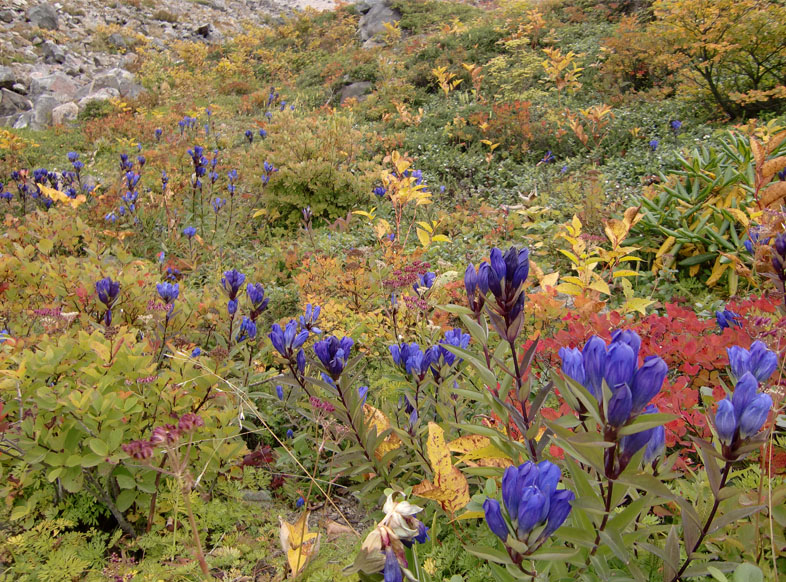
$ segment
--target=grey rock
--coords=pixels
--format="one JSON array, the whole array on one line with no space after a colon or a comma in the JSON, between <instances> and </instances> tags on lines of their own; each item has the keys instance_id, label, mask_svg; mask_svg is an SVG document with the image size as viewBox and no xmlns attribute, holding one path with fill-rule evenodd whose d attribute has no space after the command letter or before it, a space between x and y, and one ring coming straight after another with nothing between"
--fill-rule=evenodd
<instances>
[{"instance_id":1,"label":"grey rock","mask_svg":"<svg viewBox=\"0 0 786 582\"><path fill-rule=\"evenodd\" d=\"M86 96L78 100L78 106L79 110L83 110L90 103L96 101L104 101L121 96L118 90L111 88L104 88L86 95Z\"/></svg>"},{"instance_id":2,"label":"grey rock","mask_svg":"<svg viewBox=\"0 0 786 582\"><path fill-rule=\"evenodd\" d=\"M11 10L2 10L0 13L0 21L7 23L13 22L16 16L15 12Z\"/></svg>"},{"instance_id":3,"label":"grey rock","mask_svg":"<svg viewBox=\"0 0 786 582\"><path fill-rule=\"evenodd\" d=\"M128 47L128 43L123 35L118 33L112 33L107 39L107 43L112 47L119 49L125 49Z\"/></svg>"},{"instance_id":4,"label":"grey rock","mask_svg":"<svg viewBox=\"0 0 786 582\"><path fill-rule=\"evenodd\" d=\"M48 64L63 64L66 60L66 54L62 47L50 41L45 41L42 46L42 49L44 57L44 62Z\"/></svg>"},{"instance_id":5,"label":"grey rock","mask_svg":"<svg viewBox=\"0 0 786 582\"><path fill-rule=\"evenodd\" d=\"M95 77L93 84L95 90L106 88L112 88L117 90L122 97L136 98L144 91L143 87L135 82L133 74L123 69L118 68L114 68Z\"/></svg>"},{"instance_id":6,"label":"grey rock","mask_svg":"<svg viewBox=\"0 0 786 582\"><path fill-rule=\"evenodd\" d=\"M54 30L58 29L58 15L56 10L52 5L45 3L41 3L29 9L27 13L28 20L35 26L39 28Z\"/></svg>"},{"instance_id":7,"label":"grey rock","mask_svg":"<svg viewBox=\"0 0 786 582\"><path fill-rule=\"evenodd\" d=\"M27 88L24 84L17 82L16 81L11 88L12 91L21 95L27 95Z\"/></svg>"},{"instance_id":8,"label":"grey rock","mask_svg":"<svg viewBox=\"0 0 786 582\"><path fill-rule=\"evenodd\" d=\"M340 102L343 103L348 99L353 98L359 101L365 100L372 87L372 83L367 81L363 81L359 82L355 82L345 86L342 90L340 96Z\"/></svg>"},{"instance_id":9,"label":"grey rock","mask_svg":"<svg viewBox=\"0 0 786 582\"><path fill-rule=\"evenodd\" d=\"M0 88L12 89L13 87L18 81L17 77L13 70L10 67L0 66Z\"/></svg>"},{"instance_id":10,"label":"grey rock","mask_svg":"<svg viewBox=\"0 0 786 582\"><path fill-rule=\"evenodd\" d=\"M32 115L32 119L30 124L33 129L40 129L45 127L51 123L52 119L52 112L59 103L55 96L46 94L48 95L41 95L36 101L33 107Z\"/></svg>"},{"instance_id":11,"label":"grey rock","mask_svg":"<svg viewBox=\"0 0 786 582\"><path fill-rule=\"evenodd\" d=\"M70 102L55 107L51 112L52 124L56 126L62 125L67 121L71 121L76 119L80 110L76 103Z\"/></svg>"},{"instance_id":12,"label":"grey rock","mask_svg":"<svg viewBox=\"0 0 786 582\"><path fill-rule=\"evenodd\" d=\"M401 14L390 6L388 0L383 0L372 5L370 9L364 14L361 17L358 24L360 38L365 43L373 38L385 29L385 24L396 22L401 19Z\"/></svg>"},{"instance_id":13,"label":"grey rock","mask_svg":"<svg viewBox=\"0 0 786 582\"><path fill-rule=\"evenodd\" d=\"M34 74L31 79L30 88L31 95L39 95L45 93L54 93L61 104L72 100L76 94L77 90L77 86L72 79L65 74L60 72L56 72L48 75Z\"/></svg>"},{"instance_id":14,"label":"grey rock","mask_svg":"<svg viewBox=\"0 0 786 582\"><path fill-rule=\"evenodd\" d=\"M23 129L29 127L32 121L33 112L26 112L16 117L12 125L13 129Z\"/></svg>"},{"instance_id":15,"label":"grey rock","mask_svg":"<svg viewBox=\"0 0 786 582\"><path fill-rule=\"evenodd\" d=\"M211 34L213 30L212 24L208 23L200 26L196 28L195 33L200 36L204 38L208 38Z\"/></svg>"},{"instance_id":16,"label":"grey rock","mask_svg":"<svg viewBox=\"0 0 786 582\"><path fill-rule=\"evenodd\" d=\"M4 88L0 90L0 116L8 116L32 109L33 105L31 101L27 99L23 96Z\"/></svg>"}]
</instances>

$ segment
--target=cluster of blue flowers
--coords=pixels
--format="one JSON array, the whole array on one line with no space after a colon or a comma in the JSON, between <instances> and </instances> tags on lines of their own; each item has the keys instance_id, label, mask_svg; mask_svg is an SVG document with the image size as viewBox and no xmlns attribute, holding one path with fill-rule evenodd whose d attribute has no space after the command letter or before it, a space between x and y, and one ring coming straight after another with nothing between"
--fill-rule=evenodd
<instances>
[{"instance_id":1,"label":"cluster of blue flowers","mask_svg":"<svg viewBox=\"0 0 786 582\"><path fill-rule=\"evenodd\" d=\"M645 356L642 366L638 366L641 338L632 330L619 330L613 333L611 343L607 346L604 340L597 336L590 337L582 350L561 348L559 354L562 361L562 369L565 375L583 386L598 401L600 412L606 423L604 434L608 441L616 441L619 429L630 423L641 414L657 413L657 408L649 403L659 392L668 372L668 365L658 356ZM624 436L620 440L620 453L617 468L609 467L616 475L627 466L634 454L646 446L644 463L654 462L662 452L665 445L665 432L662 426ZM603 388L605 384L611 392L608 408L604 410Z\"/></svg>"},{"instance_id":2,"label":"cluster of blue flowers","mask_svg":"<svg viewBox=\"0 0 786 582\"><path fill-rule=\"evenodd\" d=\"M571 491L557 488L561 478L561 472L558 466L548 461L542 461L537 464L528 461L517 467L508 467L504 474L502 482L502 497L504 509L496 499L487 498L483 505L486 521L491 531L501 539L512 559L518 563L522 557L535 551L564 523L571 511L575 494Z\"/></svg>"},{"instance_id":3,"label":"cluster of blue flowers","mask_svg":"<svg viewBox=\"0 0 786 582\"><path fill-rule=\"evenodd\" d=\"M523 287L529 273L529 251L525 248L520 250L512 246L503 254L499 248L491 249L489 262L481 263L477 270L472 263L466 269L464 281L470 307L479 318L487 302L487 296L490 291L495 300L495 304L488 304L487 310L493 326L503 339L513 342L520 332L523 321L523 309L525 298Z\"/></svg>"},{"instance_id":4,"label":"cluster of blue flowers","mask_svg":"<svg viewBox=\"0 0 786 582\"><path fill-rule=\"evenodd\" d=\"M406 374L413 377L419 381L423 381L429 370L437 381L447 375L446 370L462 360L444 346L451 346L463 348L468 348L470 340L469 334L465 334L460 328L455 328L445 333L444 339L440 340L437 345L432 346L424 350L416 343L405 343L388 346L394 363Z\"/></svg>"},{"instance_id":5,"label":"cluster of blue flowers","mask_svg":"<svg viewBox=\"0 0 786 582\"><path fill-rule=\"evenodd\" d=\"M759 383L767 381L777 368L777 355L766 347L760 340L751 345L750 351L736 345L727 349L732 374L737 381L731 399L725 398L718 403L715 419L715 425L726 459L735 460L739 455L738 450L750 439L762 430L774 402L769 394L758 392Z\"/></svg>"}]
</instances>

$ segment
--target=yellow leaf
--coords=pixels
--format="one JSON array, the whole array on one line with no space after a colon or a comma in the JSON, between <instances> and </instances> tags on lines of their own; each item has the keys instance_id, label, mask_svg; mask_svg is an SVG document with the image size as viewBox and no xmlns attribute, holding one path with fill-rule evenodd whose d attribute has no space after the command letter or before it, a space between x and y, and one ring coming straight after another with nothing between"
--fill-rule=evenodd
<instances>
[{"instance_id":1,"label":"yellow leaf","mask_svg":"<svg viewBox=\"0 0 786 582\"><path fill-rule=\"evenodd\" d=\"M781 181L771 185L764 190L761 196L761 204L765 207L769 206L785 197L786 197L786 182Z\"/></svg>"},{"instance_id":2,"label":"yellow leaf","mask_svg":"<svg viewBox=\"0 0 786 582\"><path fill-rule=\"evenodd\" d=\"M640 274L636 271L631 270L627 269L622 269L618 270L613 273L613 277L635 277L639 275Z\"/></svg>"},{"instance_id":3,"label":"yellow leaf","mask_svg":"<svg viewBox=\"0 0 786 582\"><path fill-rule=\"evenodd\" d=\"M709 287L714 286L720 279L725 272L727 268L731 266L731 263L720 263L721 257L718 257L713 268L712 272L710 276L707 280L705 284Z\"/></svg>"},{"instance_id":4,"label":"yellow leaf","mask_svg":"<svg viewBox=\"0 0 786 582\"><path fill-rule=\"evenodd\" d=\"M770 178L785 168L786 168L786 156L780 156L766 162L763 166L761 174L764 179Z\"/></svg>"},{"instance_id":5,"label":"yellow leaf","mask_svg":"<svg viewBox=\"0 0 786 582\"><path fill-rule=\"evenodd\" d=\"M417 236L423 248L427 248L430 243L429 234L425 231L419 228L416 229Z\"/></svg>"},{"instance_id":6,"label":"yellow leaf","mask_svg":"<svg viewBox=\"0 0 786 582\"><path fill-rule=\"evenodd\" d=\"M308 531L308 520L309 512L305 510L295 524L289 524L279 516L280 530L280 538L282 549L285 553L293 576L299 574L307 564L317 554L321 535Z\"/></svg>"},{"instance_id":7,"label":"yellow leaf","mask_svg":"<svg viewBox=\"0 0 786 582\"><path fill-rule=\"evenodd\" d=\"M80 195L73 199L56 189L48 187L42 184L37 184L42 193L56 202L61 202L69 205L73 208L76 208L86 201L86 197L84 195Z\"/></svg>"},{"instance_id":8,"label":"yellow leaf","mask_svg":"<svg viewBox=\"0 0 786 582\"><path fill-rule=\"evenodd\" d=\"M375 233L378 238L382 238L387 235L391 232L391 226L387 221L383 219L379 219L375 226Z\"/></svg>"},{"instance_id":9,"label":"yellow leaf","mask_svg":"<svg viewBox=\"0 0 786 582\"><path fill-rule=\"evenodd\" d=\"M748 228L750 224L750 220L746 212L740 209L736 208L727 208L726 211L731 215L740 223L747 228Z\"/></svg>"},{"instance_id":10,"label":"yellow leaf","mask_svg":"<svg viewBox=\"0 0 786 582\"><path fill-rule=\"evenodd\" d=\"M390 428L390 422L387 416L381 411L367 404L364 407L365 421L367 426L376 428L378 436ZM380 460L390 451L397 449L401 446L401 442L399 438L395 433L391 433L379 444L374 452L376 458Z\"/></svg>"},{"instance_id":11,"label":"yellow leaf","mask_svg":"<svg viewBox=\"0 0 786 582\"><path fill-rule=\"evenodd\" d=\"M562 283L554 287L559 293L563 293L568 295L577 296L583 294L583 287L570 283Z\"/></svg>"},{"instance_id":12,"label":"yellow leaf","mask_svg":"<svg viewBox=\"0 0 786 582\"><path fill-rule=\"evenodd\" d=\"M761 167L764 163L765 153L763 148L759 142L752 136L750 139L750 145L757 167Z\"/></svg>"},{"instance_id":13,"label":"yellow leaf","mask_svg":"<svg viewBox=\"0 0 786 582\"><path fill-rule=\"evenodd\" d=\"M643 315L646 315L646 308L654 303L654 301L648 299L642 298L630 298L625 302L624 311L634 311L638 312Z\"/></svg>"},{"instance_id":14,"label":"yellow leaf","mask_svg":"<svg viewBox=\"0 0 786 582\"><path fill-rule=\"evenodd\" d=\"M558 281L560 276L559 272L554 272L544 276L540 280L540 285L543 287L555 287Z\"/></svg>"},{"instance_id":15,"label":"yellow leaf","mask_svg":"<svg viewBox=\"0 0 786 582\"><path fill-rule=\"evenodd\" d=\"M434 472L434 483L426 480L414 487L412 493L418 496L438 501L446 512L453 514L467 505L470 501L468 481L461 471L452 464L450 453L444 438L444 430L435 423L430 422L428 426L429 432L426 449L428 457Z\"/></svg>"},{"instance_id":16,"label":"yellow leaf","mask_svg":"<svg viewBox=\"0 0 786 582\"><path fill-rule=\"evenodd\" d=\"M439 234L432 236L432 242L451 242L451 239L445 235Z\"/></svg>"},{"instance_id":17,"label":"yellow leaf","mask_svg":"<svg viewBox=\"0 0 786 582\"><path fill-rule=\"evenodd\" d=\"M607 295L611 295L611 291L608 284L604 279L596 278L588 287L599 292Z\"/></svg>"},{"instance_id":18,"label":"yellow leaf","mask_svg":"<svg viewBox=\"0 0 786 582\"><path fill-rule=\"evenodd\" d=\"M622 221L611 219L606 222L604 228L607 237L613 246L618 246L628 233L629 227Z\"/></svg>"},{"instance_id":19,"label":"yellow leaf","mask_svg":"<svg viewBox=\"0 0 786 582\"><path fill-rule=\"evenodd\" d=\"M658 258L666 254L675 243L677 238L670 236L663 243L656 253L656 257Z\"/></svg>"}]
</instances>

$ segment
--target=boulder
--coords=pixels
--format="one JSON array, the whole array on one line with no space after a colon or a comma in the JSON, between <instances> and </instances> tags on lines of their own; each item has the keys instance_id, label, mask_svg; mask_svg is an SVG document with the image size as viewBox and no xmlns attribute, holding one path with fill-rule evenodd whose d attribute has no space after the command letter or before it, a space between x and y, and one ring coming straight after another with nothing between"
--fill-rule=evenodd
<instances>
[{"instance_id":1,"label":"boulder","mask_svg":"<svg viewBox=\"0 0 786 582\"><path fill-rule=\"evenodd\" d=\"M27 13L28 20L36 27L44 29L56 30L58 27L58 17L56 9L52 5L45 3L41 3L29 9Z\"/></svg>"},{"instance_id":2,"label":"boulder","mask_svg":"<svg viewBox=\"0 0 786 582\"><path fill-rule=\"evenodd\" d=\"M14 11L10 10L2 10L0 13L0 21L6 23L10 23L14 21L16 15Z\"/></svg>"},{"instance_id":3,"label":"boulder","mask_svg":"<svg viewBox=\"0 0 786 582\"><path fill-rule=\"evenodd\" d=\"M64 49L60 46L50 41L45 41L42 45L42 50L44 58L44 62L48 64L63 64L66 60L66 55Z\"/></svg>"},{"instance_id":4,"label":"boulder","mask_svg":"<svg viewBox=\"0 0 786 582\"><path fill-rule=\"evenodd\" d=\"M119 91L112 88L104 88L95 92L87 94L88 95L78 100L78 107L81 112L89 103L96 101L106 101L120 96Z\"/></svg>"},{"instance_id":5,"label":"boulder","mask_svg":"<svg viewBox=\"0 0 786 582\"><path fill-rule=\"evenodd\" d=\"M70 102L55 107L51 112L52 124L56 126L61 125L65 122L75 120L78 115L80 110L76 103Z\"/></svg>"},{"instance_id":6,"label":"boulder","mask_svg":"<svg viewBox=\"0 0 786 582\"><path fill-rule=\"evenodd\" d=\"M354 82L343 87L340 96L340 101L342 104L348 99L354 98L359 101L365 100L372 87L372 83L367 81L362 81L360 82Z\"/></svg>"},{"instance_id":7,"label":"boulder","mask_svg":"<svg viewBox=\"0 0 786 582\"><path fill-rule=\"evenodd\" d=\"M0 90L0 116L9 116L32 109L33 105L31 101L21 95L4 88Z\"/></svg>"},{"instance_id":8,"label":"boulder","mask_svg":"<svg viewBox=\"0 0 786 582\"><path fill-rule=\"evenodd\" d=\"M0 88L12 89L14 85L18 83L17 77L13 70L10 67L0 66Z\"/></svg>"},{"instance_id":9,"label":"boulder","mask_svg":"<svg viewBox=\"0 0 786 582\"><path fill-rule=\"evenodd\" d=\"M54 95L46 94L38 97L33 105L32 118L30 125L33 129L41 129L51 124L52 118L52 112L59 104L57 99Z\"/></svg>"},{"instance_id":10,"label":"boulder","mask_svg":"<svg viewBox=\"0 0 786 582\"><path fill-rule=\"evenodd\" d=\"M54 93L58 101L61 103L72 101L76 94L77 90L77 86L72 79L65 74L60 72L56 72L48 75L42 75L39 73L34 73L31 80L30 89L31 94L36 95L47 93Z\"/></svg>"},{"instance_id":11,"label":"boulder","mask_svg":"<svg viewBox=\"0 0 786 582\"><path fill-rule=\"evenodd\" d=\"M399 21L402 15L396 10L392 8L388 0L383 0L372 4L366 13L361 16L358 25L360 38L364 42L364 46L374 46L374 37L385 29L385 24Z\"/></svg>"},{"instance_id":12,"label":"boulder","mask_svg":"<svg viewBox=\"0 0 786 582\"><path fill-rule=\"evenodd\" d=\"M112 33L107 39L107 44L112 47L118 49L125 49L128 47L128 43L123 35L118 33Z\"/></svg>"},{"instance_id":13,"label":"boulder","mask_svg":"<svg viewBox=\"0 0 786 582\"><path fill-rule=\"evenodd\" d=\"M114 68L96 76L93 82L92 89L97 90L107 88L116 89L122 97L136 98L144 91L143 87L135 82L133 74L123 69L118 68Z\"/></svg>"}]
</instances>

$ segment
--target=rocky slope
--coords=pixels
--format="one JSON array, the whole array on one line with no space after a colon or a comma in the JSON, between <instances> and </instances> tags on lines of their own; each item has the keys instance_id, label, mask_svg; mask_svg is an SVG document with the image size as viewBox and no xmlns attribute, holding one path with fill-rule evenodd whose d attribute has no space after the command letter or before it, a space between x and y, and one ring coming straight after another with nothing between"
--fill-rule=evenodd
<instances>
[{"instance_id":1,"label":"rocky slope","mask_svg":"<svg viewBox=\"0 0 786 582\"><path fill-rule=\"evenodd\" d=\"M195 40L208 43L217 42L240 31L246 23L261 24L270 19L310 7L321 10L333 8L333 0L169 0L162 2L151 0L112 1L108 0L69 0L52 4L33 0L6 0L0 8L0 126L41 128L50 124L61 124L73 119L92 102L116 97L135 98L143 89L128 70L138 58L133 47L142 37L159 50L164 50L173 40Z\"/></svg>"}]
</instances>

